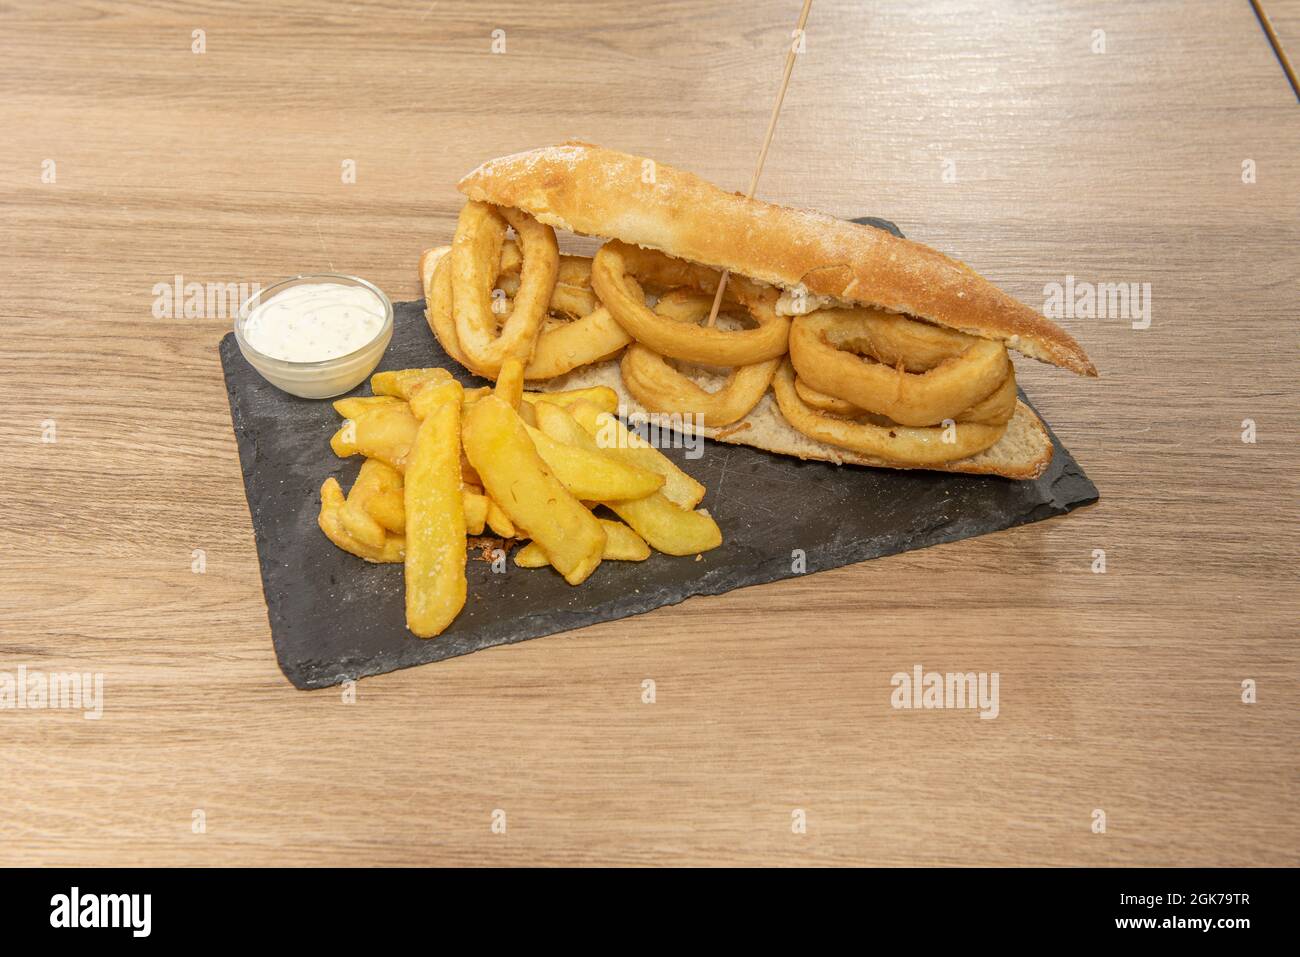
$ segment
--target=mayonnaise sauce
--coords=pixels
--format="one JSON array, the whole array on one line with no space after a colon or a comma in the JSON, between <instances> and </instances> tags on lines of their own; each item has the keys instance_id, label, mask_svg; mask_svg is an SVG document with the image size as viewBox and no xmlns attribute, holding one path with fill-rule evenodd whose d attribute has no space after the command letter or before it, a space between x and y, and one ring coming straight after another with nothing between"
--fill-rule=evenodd
<instances>
[{"instance_id":1,"label":"mayonnaise sauce","mask_svg":"<svg viewBox=\"0 0 1300 957\"><path fill-rule=\"evenodd\" d=\"M306 283L288 288L260 303L251 312L242 329L246 340L257 351L272 358L294 362L314 362L343 356L356 351L375 339L382 329L385 321L385 308L379 297L365 287L335 283Z\"/></svg>"}]
</instances>

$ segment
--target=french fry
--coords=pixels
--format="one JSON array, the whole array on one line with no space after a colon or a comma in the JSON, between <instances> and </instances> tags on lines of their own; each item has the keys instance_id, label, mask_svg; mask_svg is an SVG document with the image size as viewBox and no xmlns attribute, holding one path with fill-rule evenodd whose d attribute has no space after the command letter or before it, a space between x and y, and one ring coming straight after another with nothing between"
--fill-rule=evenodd
<instances>
[{"instance_id":1,"label":"french fry","mask_svg":"<svg viewBox=\"0 0 1300 957\"><path fill-rule=\"evenodd\" d=\"M517 413L497 396L486 396L467 408L463 430L464 451L483 480L485 491L518 528L540 544L553 564L570 584L577 585L587 578L599 564L607 536L599 521L556 479L539 456Z\"/></svg>"},{"instance_id":2,"label":"french fry","mask_svg":"<svg viewBox=\"0 0 1300 957\"><path fill-rule=\"evenodd\" d=\"M355 418L347 420L331 440L331 448L341 457L359 454L378 459L400 471L404 471L406 458L409 453L420 423L404 403L392 405L381 405L365 410Z\"/></svg>"},{"instance_id":3,"label":"french fry","mask_svg":"<svg viewBox=\"0 0 1300 957\"><path fill-rule=\"evenodd\" d=\"M449 381L453 378L447 369L436 367L420 369L392 370L374 373L370 380L372 391L375 396L390 396L408 400L413 392L428 381L443 382Z\"/></svg>"},{"instance_id":4,"label":"french fry","mask_svg":"<svg viewBox=\"0 0 1300 957\"><path fill-rule=\"evenodd\" d=\"M602 553L602 560L641 561L647 559L652 553L647 543L628 526L608 519L598 519L605 530L607 537L605 546ZM515 553L515 562L518 567L533 568L549 566L550 562L543 548L537 542L530 542Z\"/></svg>"},{"instance_id":5,"label":"french fry","mask_svg":"<svg viewBox=\"0 0 1300 957\"><path fill-rule=\"evenodd\" d=\"M503 538L516 538L519 532L509 517L496 502L488 497L487 502L486 524L495 534Z\"/></svg>"},{"instance_id":6,"label":"french fry","mask_svg":"<svg viewBox=\"0 0 1300 957\"><path fill-rule=\"evenodd\" d=\"M461 466L462 479L466 485L473 485L481 487L482 483L480 478L467 458L462 451Z\"/></svg>"},{"instance_id":7,"label":"french fry","mask_svg":"<svg viewBox=\"0 0 1300 957\"><path fill-rule=\"evenodd\" d=\"M344 530L339 520L339 511L345 503L345 497L337 480L331 477L324 482L321 489L321 506L318 518L318 525L327 537L338 547L368 561L376 563L401 563L404 559L405 542L402 536L388 536L382 548L377 549L357 541Z\"/></svg>"},{"instance_id":8,"label":"french fry","mask_svg":"<svg viewBox=\"0 0 1300 957\"><path fill-rule=\"evenodd\" d=\"M672 555L696 554L719 546L722 540L721 531L706 511L686 509L667 499L662 491L637 499L607 501L602 502L618 515L654 549ZM556 407L554 411L540 407L536 409L543 432L558 440L616 457L623 449L601 449L593 438L568 411Z\"/></svg>"},{"instance_id":9,"label":"french fry","mask_svg":"<svg viewBox=\"0 0 1300 957\"><path fill-rule=\"evenodd\" d=\"M577 400L566 407L584 429L597 440L599 446L615 454L623 460L663 475L666 481L661 493L672 502L686 509L693 509L703 498L707 488L683 471L645 439L624 427L615 416L584 400Z\"/></svg>"},{"instance_id":10,"label":"french fry","mask_svg":"<svg viewBox=\"0 0 1300 957\"><path fill-rule=\"evenodd\" d=\"M484 530L490 505L490 501L485 495L465 489L463 493L464 511L467 529L467 533L471 535L481 535Z\"/></svg>"},{"instance_id":11,"label":"french fry","mask_svg":"<svg viewBox=\"0 0 1300 957\"><path fill-rule=\"evenodd\" d=\"M368 501L381 490L401 489L402 475L390 466L376 459L368 458L363 464L342 508L339 513L340 522L344 530L354 538L367 545L377 548L383 547L387 532L386 528L369 513Z\"/></svg>"},{"instance_id":12,"label":"french fry","mask_svg":"<svg viewBox=\"0 0 1300 957\"><path fill-rule=\"evenodd\" d=\"M684 509L671 502L660 493L642 499L603 503L618 515L655 549L666 554L678 556L696 554L716 548L722 544L721 529L706 511Z\"/></svg>"},{"instance_id":13,"label":"french fry","mask_svg":"<svg viewBox=\"0 0 1300 957\"><path fill-rule=\"evenodd\" d=\"M388 531L397 534L405 534L405 517L404 490L399 488L378 491L365 498L364 506L369 515Z\"/></svg>"},{"instance_id":14,"label":"french fry","mask_svg":"<svg viewBox=\"0 0 1300 957\"><path fill-rule=\"evenodd\" d=\"M458 401L463 404L464 390L455 379L449 376L445 378L431 377L413 383L408 390L408 400L412 414L421 421L426 417L428 411L454 393Z\"/></svg>"},{"instance_id":15,"label":"french fry","mask_svg":"<svg viewBox=\"0 0 1300 957\"><path fill-rule=\"evenodd\" d=\"M334 401L332 405L336 412L346 419L354 419L365 411L380 406L388 406L404 403L403 399L385 395L377 395L373 396L357 396L345 398Z\"/></svg>"},{"instance_id":16,"label":"french fry","mask_svg":"<svg viewBox=\"0 0 1300 957\"><path fill-rule=\"evenodd\" d=\"M466 526L460 467L460 406L459 384L448 390L445 400L430 407L419 427L406 470L404 492L406 523L406 555L405 570L407 627L415 635L426 638L438 635L453 621L465 604L467 593L466 568Z\"/></svg>"},{"instance_id":17,"label":"french fry","mask_svg":"<svg viewBox=\"0 0 1300 957\"><path fill-rule=\"evenodd\" d=\"M665 482L663 476L640 467L619 461L598 451L557 440L539 429L526 426L529 435L543 461L560 482L578 499L598 501L641 498L660 490ZM553 404L542 404L533 411L539 418L551 414L562 414L564 410Z\"/></svg>"},{"instance_id":18,"label":"french fry","mask_svg":"<svg viewBox=\"0 0 1300 957\"><path fill-rule=\"evenodd\" d=\"M503 362L496 381L493 394L502 399L514 409L519 410L522 401L523 383L523 364L518 358L509 358Z\"/></svg>"},{"instance_id":19,"label":"french fry","mask_svg":"<svg viewBox=\"0 0 1300 957\"><path fill-rule=\"evenodd\" d=\"M598 519L606 530L607 538L603 558L622 561L642 561L648 559L651 553L650 547L641 536L628 526L622 523L607 519Z\"/></svg>"},{"instance_id":20,"label":"french fry","mask_svg":"<svg viewBox=\"0 0 1300 957\"><path fill-rule=\"evenodd\" d=\"M332 451L340 458L344 458L360 454L355 442L356 432L356 419L346 419L336 432L332 436L329 443Z\"/></svg>"},{"instance_id":21,"label":"french fry","mask_svg":"<svg viewBox=\"0 0 1300 957\"><path fill-rule=\"evenodd\" d=\"M548 393L524 392L524 364L507 358L491 386L465 390L445 368L388 370L371 376L373 396L351 396L332 403L344 421L329 443L338 456L362 455L366 459L347 495L333 478L322 484L318 525L335 546L373 563L405 563L407 628L426 639L442 633L457 618L467 599L467 535L493 534L505 538L531 538L514 557L517 567L554 566L571 585L581 584L603 560L644 561L653 548L677 556L697 553L721 544L721 531L705 511L692 511L704 488L638 436L615 434L614 448L602 448L598 437L617 427L618 394L605 386ZM596 517L590 510L604 503L628 524Z\"/></svg>"},{"instance_id":22,"label":"french fry","mask_svg":"<svg viewBox=\"0 0 1300 957\"><path fill-rule=\"evenodd\" d=\"M400 489L380 490L367 497L365 501L365 506L370 515L387 530L396 534L405 534L405 517L404 490ZM496 511L499 519L510 532L504 537L513 537L514 531L505 517L486 496L479 492L466 488L462 492L467 533L471 535L479 535L483 533L490 508Z\"/></svg>"},{"instance_id":23,"label":"french fry","mask_svg":"<svg viewBox=\"0 0 1300 957\"><path fill-rule=\"evenodd\" d=\"M552 392L523 392L522 400L534 404L541 402L549 402L566 408L576 402L585 401L606 412L613 413L618 409L618 394L612 389L604 385L584 388Z\"/></svg>"}]
</instances>

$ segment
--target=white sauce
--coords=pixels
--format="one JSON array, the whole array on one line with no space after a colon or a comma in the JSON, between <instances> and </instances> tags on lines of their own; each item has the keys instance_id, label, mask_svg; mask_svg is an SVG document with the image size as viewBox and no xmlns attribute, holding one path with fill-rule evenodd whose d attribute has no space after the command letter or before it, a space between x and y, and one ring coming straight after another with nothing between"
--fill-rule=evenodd
<instances>
[{"instance_id":1,"label":"white sauce","mask_svg":"<svg viewBox=\"0 0 1300 957\"><path fill-rule=\"evenodd\" d=\"M365 287L335 283L305 283L287 289L258 304L249 315L243 330L246 340L258 352L276 359L294 362L314 362L343 356L362 348L377 337L384 325L385 309L379 297Z\"/></svg>"}]
</instances>

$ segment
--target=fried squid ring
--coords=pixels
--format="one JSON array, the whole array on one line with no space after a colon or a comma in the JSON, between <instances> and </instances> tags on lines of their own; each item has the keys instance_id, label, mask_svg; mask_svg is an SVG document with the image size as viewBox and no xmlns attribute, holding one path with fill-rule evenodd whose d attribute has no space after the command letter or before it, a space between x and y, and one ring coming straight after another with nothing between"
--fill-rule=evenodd
<instances>
[{"instance_id":1,"label":"fried squid ring","mask_svg":"<svg viewBox=\"0 0 1300 957\"><path fill-rule=\"evenodd\" d=\"M549 312L571 317L571 321L544 321L531 361L525 367L525 378L530 380L555 378L579 367L612 358L633 340L599 302L591 288L591 260L585 257L561 255L556 283L549 304ZM503 248L499 286L510 295L516 295L522 257L516 244L508 241Z\"/></svg>"},{"instance_id":2,"label":"fried squid ring","mask_svg":"<svg viewBox=\"0 0 1300 957\"><path fill-rule=\"evenodd\" d=\"M452 310L451 253L446 253L437 261L426 291L426 316L429 326L445 352L458 363L475 374L490 378L486 369L475 366L460 347ZM431 252L424 255L433 255L437 253Z\"/></svg>"},{"instance_id":3,"label":"fried squid ring","mask_svg":"<svg viewBox=\"0 0 1300 957\"><path fill-rule=\"evenodd\" d=\"M915 427L850 420L820 412L803 402L796 390L794 368L787 360L779 369L773 381L773 387L780 411L790 425L806 436L828 444L895 463L921 467L946 463L974 455L994 445L1005 432L1005 424L994 425L972 422L960 422L947 427Z\"/></svg>"},{"instance_id":4,"label":"fried squid ring","mask_svg":"<svg viewBox=\"0 0 1300 957\"><path fill-rule=\"evenodd\" d=\"M519 210L495 207L471 200L461 211L451 253L451 304L458 345L472 369L496 374L506 359L515 357L528 364L548 308L559 267L558 247L553 229ZM500 265L507 224L516 231L523 256L519 286L511 311L498 332L498 320L492 309L492 297Z\"/></svg>"},{"instance_id":5,"label":"fried squid ring","mask_svg":"<svg viewBox=\"0 0 1300 957\"><path fill-rule=\"evenodd\" d=\"M524 375L529 380L550 379L564 374L576 368L616 356L632 339L603 307L598 308L571 321L544 322L538 336L531 361L525 366ZM485 378L495 379L499 371L475 364L460 346L452 311L451 255L442 255L435 266L426 292L427 318L432 331L447 354L470 371ZM590 275L589 260L581 257L561 257L559 280L576 280L567 288L558 280L550 302L550 311L568 314L596 300L588 291L589 301L581 298L581 277ZM517 250L511 254L513 243L507 242L503 250L503 263L517 275L520 263ZM576 265L565 266L565 259L576 260Z\"/></svg>"},{"instance_id":6,"label":"fried squid ring","mask_svg":"<svg viewBox=\"0 0 1300 957\"><path fill-rule=\"evenodd\" d=\"M975 422L995 425L1006 423L1013 416L1017 395L1014 369L1001 386L979 403L959 415L955 421L962 422ZM813 389L796 376L795 391L803 402L814 410L848 418L856 418L870 414L842 399L819 392Z\"/></svg>"},{"instance_id":7,"label":"fried squid ring","mask_svg":"<svg viewBox=\"0 0 1300 957\"><path fill-rule=\"evenodd\" d=\"M777 358L733 368L721 388L713 392L707 391L673 367L659 354L639 343L633 343L624 354L620 367L624 385L636 400L650 411L666 413L699 414L708 427L728 425L746 416L765 394L781 361ZM677 290L661 298L654 309L656 313L678 322L697 323L709 314L713 297Z\"/></svg>"},{"instance_id":8,"label":"fried squid ring","mask_svg":"<svg viewBox=\"0 0 1300 957\"><path fill-rule=\"evenodd\" d=\"M974 423L1003 426L1014 416L1017 399L1017 386L1013 367L1004 382L987 397L955 417L957 424Z\"/></svg>"},{"instance_id":9,"label":"fried squid ring","mask_svg":"<svg viewBox=\"0 0 1300 957\"><path fill-rule=\"evenodd\" d=\"M605 308L601 307L580 318L546 325L539 337L533 357L524 370L525 378L530 380L555 378L579 367L614 357L633 340Z\"/></svg>"},{"instance_id":10,"label":"fried squid ring","mask_svg":"<svg viewBox=\"0 0 1300 957\"><path fill-rule=\"evenodd\" d=\"M586 257L561 254L554 288L550 297L549 311L578 319L595 311L600 304L591 288L591 259ZM503 246L497 286L511 298L517 295L520 283L519 278L523 259L517 243L508 239Z\"/></svg>"},{"instance_id":11,"label":"fried squid ring","mask_svg":"<svg viewBox=\"0 0 1300 957\"><path fill-rule=\"evenodd\" d=\"M812 389L846 401L866 411L881 414L902 425L924 426L955 418L999 389L1013 370L1003 343L926 326L906 317L873 309L824 309L797 318L792 325L789 342L791 360L801 379ZM870 358L863 358L843 348L862 349Z\"/></svg>"},{"instance_id":12,"label":"fried squid ring","mask_svg":"<svg viewBox=\"0 0 1300 957\"><path fill-rule=\"evenodd\" d=\"M699 414L705 426L711 427L728 425L745 417L760 400L767 390L781 362L780 357L733 368L720 389L710 393L675 369L661 356L639 343L634 343L627 348L620 365L623 383L638 402L651 411L664 413Z\"/></svg>"},{"instance_id":13,"label":"fried squid ring","mask_svg":"<svg viewBox=\"0 0 1300 957\"><path fill-rule=\"evenodd\" d=\"M680 322L658 314L647 307L638 279L660 285L688 285L705 292L716 290L719 273L706 267L673 261L670 257L611 241L602 246L592 261L592 287L611 314L634 339L663 356L712 366L735 367L778 358L786 352L790 327L790 318L776 315L777 290L741 280L728 288L756 320L758 328L733 331Z\"/></svg>"},{"instance_id":14,"label":"fried squid ring","mask_svg":"<svg viewBox=\"0 0 1300 957\"><path fill-rule=\"evenodd\" d=\"M797 393L805 404L818 411L849 417L855 417L863 415L865 411L844 400L813 389L796 375L794 386Z\"/></svg>"}]
</instances>

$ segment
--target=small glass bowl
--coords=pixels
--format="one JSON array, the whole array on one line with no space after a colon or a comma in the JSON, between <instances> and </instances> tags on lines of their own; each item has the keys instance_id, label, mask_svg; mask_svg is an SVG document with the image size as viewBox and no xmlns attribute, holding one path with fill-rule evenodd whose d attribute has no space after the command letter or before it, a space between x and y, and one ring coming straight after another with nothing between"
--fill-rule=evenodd
<instances>
[{"instance_id":1,"label":"small glass bowl","mask_svg":"<svg viewBox=\"0 0 1300 957\"><path fill-rule=\"evenodd\" d=\"M392 304L388 296L374 284L358 277L339 274L312 274L294 276L261 289L242 304L235 318L234 331L239 349L246 360L271 384L284 391L303 398L316 399L333 397L348 392L367 378L378 365L392 338L394 317ZM320 361L289 361L267 356L250 345L244 334L244 327L250 314L258 305L284 290L307 283L331 283L364 287L378 297L384 308L384 321L378 334L364 346L348 354Z\"/></svg>"}]
</instances>

